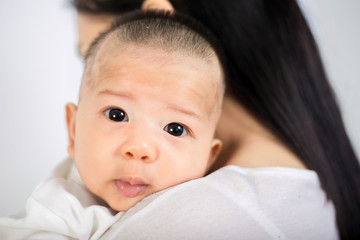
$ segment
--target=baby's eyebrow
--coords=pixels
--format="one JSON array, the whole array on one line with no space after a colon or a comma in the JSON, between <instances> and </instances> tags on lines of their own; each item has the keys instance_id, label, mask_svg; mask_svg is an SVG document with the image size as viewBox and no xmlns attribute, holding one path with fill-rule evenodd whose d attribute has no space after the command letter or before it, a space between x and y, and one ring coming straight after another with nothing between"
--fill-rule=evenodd
<instances>
[{"instance_id":1,"label":"baby's eyebrow","mask_svg":"<svg viewBox=\"0 0 360 240\"><path fill-rule=\"evenodd\" d=\"M169 109L173 111L188 115L188 116L199 119L200 121L201 117L196 111L193 111L189 109L187 109L181 106L174 104L170 105L169 104L168 109Z\"/></svg>"},{"instance_id":2,"label":"baby's eyebrow","mask_svg":"<svg viewBox=\"0 0 360 240\"><path fill-rule=\"evenodd\" d=\"M103 95L110 95L120 97L131 99L135 99L134 98L132 94L126 92L116 91L109 89L105 89L100 91L97 93L98 96Z\"/></svg>"},{"instance_id":3,"label":"baby's eyebrow","mask_svg":"<svg viewBox=\"0 0 360 240\"><path fill-rule=\"evenodd\" d=\"M201 116L195 111L186 108L177 104L173 104L169 103L167 107L169 109L175 112L178 112L189 116L201 120ZM96 95L100 96L101 95L110 95L124 98L133 99L134 99L134 97L131 93L119 91L115 91L110 89L106 89L99 91Z\"/></svg>"}]
</instances>

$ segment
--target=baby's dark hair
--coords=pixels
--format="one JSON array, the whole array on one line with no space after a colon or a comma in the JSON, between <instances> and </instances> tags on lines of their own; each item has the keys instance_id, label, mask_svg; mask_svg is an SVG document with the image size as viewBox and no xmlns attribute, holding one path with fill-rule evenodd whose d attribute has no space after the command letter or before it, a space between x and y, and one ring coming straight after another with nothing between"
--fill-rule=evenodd
<instances>
[{"instance_id":1,"label":"baby's dark hair","mask_svg":"<svg viewBox=\"0 0 360 240\"><path fill-rule=\"evenodd\" d=\"M219 82L219 85L216 97L222 98L224 94L225 82L225 76L224 61L222 51L215 37L204 27L196 21L184 15L165 11L158 11L150 10L146 11L138 10L123 15L115 21L108 31L102 34L92 43L87 52L85 58L86 63L84 77L88 75L91 70L93 63L97 53L107 38L115 39L116 45L133 44L141 46L157 48L166 52L184 54L195 57L210 63L217 59L221 68L222 78Z\"/></svg>"},{"instance_id":2,"label":"baby's dark hair","mask_svg":"<svg viewBox=\"0 0 360 240\"><path fill-rule=\"evenodd\" d=\"M209 30L196 21L183 14L163 11L146 10L148 11L136 10L123 15L114 22L109 30L99 36L91 45L86 53L85 60L86 60L97 51L98 46L110 35L116 35L117 40L122 43L134 43L162 49L173 52L182 52L186 51L195 56L205 59L212 57L214 53L219 61L224 72L224 65L225 67L222 50L217 40Z\"/></svg>"}]
</instances>

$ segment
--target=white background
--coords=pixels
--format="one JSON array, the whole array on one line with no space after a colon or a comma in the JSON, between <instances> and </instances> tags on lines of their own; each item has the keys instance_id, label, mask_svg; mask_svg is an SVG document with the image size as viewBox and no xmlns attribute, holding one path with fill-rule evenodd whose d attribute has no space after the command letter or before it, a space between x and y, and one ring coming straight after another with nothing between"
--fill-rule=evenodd
<instances>
[{"instance_id":1,"label":"white background","mask_svg":"<svg viewBox=\"0 0 360 240\"><path fill-rule=\"evenodd\" d=\"M37 184L48 175L53 167L67 156L67 137L65 121L64 105L68 102L76 102L83 64L77 54L76 38L76 18L75 13L65 0L36 0L32 1L24 0L0 0L0 192L0 216L4 216L14 212L24 207L26 199ZM338 96L346 125L356 151L360 157L360 66L358 57L360 56L360 0L301 0L317 37L330 80Z\"/></svg>"}]
</instances>

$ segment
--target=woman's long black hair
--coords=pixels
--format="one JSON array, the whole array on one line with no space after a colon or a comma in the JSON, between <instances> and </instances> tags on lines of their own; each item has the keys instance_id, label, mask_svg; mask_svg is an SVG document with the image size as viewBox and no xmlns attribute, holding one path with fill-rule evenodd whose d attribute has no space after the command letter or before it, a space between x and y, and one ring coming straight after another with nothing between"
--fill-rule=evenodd
<instances>
[{"instance_id":1,"label":"woman's long black hair","mask_svg":"<svg viewBox=\"0 0 360 240\"><path fill-rule=\"evenodd\" d=\"M176 10L188 14L209 28L223 45L228 70L227 89L229 94L238 101L300 158L308 168L316 171L320 179L323 188L335 205L338 229L341 239L360 239L360 167L346 132L334 94L327 79L317 47L310 30L295 0L170 0ZM128 10L138 8L142 1L136 0L123 0L119 1L101 0L74 0L75 4L79 10L87 10L79 8L79 2L91 2L101 4L96 7L97 11L88 11L95 13L120 13L125 11L121 3L126 5Z\"/></svg>"}]
</instances>

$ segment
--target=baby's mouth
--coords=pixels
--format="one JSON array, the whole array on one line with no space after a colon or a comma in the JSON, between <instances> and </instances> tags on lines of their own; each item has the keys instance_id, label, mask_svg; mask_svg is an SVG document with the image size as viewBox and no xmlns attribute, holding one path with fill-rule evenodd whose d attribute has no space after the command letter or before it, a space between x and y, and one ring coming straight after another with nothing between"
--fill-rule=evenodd
<instances>
[{"instance_id":1,"label":"baby's mouth","mask_svg":"<svg viewBox=\"0 0 360 240\"><path fill-rule=\"evenodd\" d=\"M123 196L131 198L136 197L142 194L149 186L149 184L147 184L139 178L123 177L125 178L117 179L115 180L115 184L118 190Z\"/></svg>"}]
</instances>

